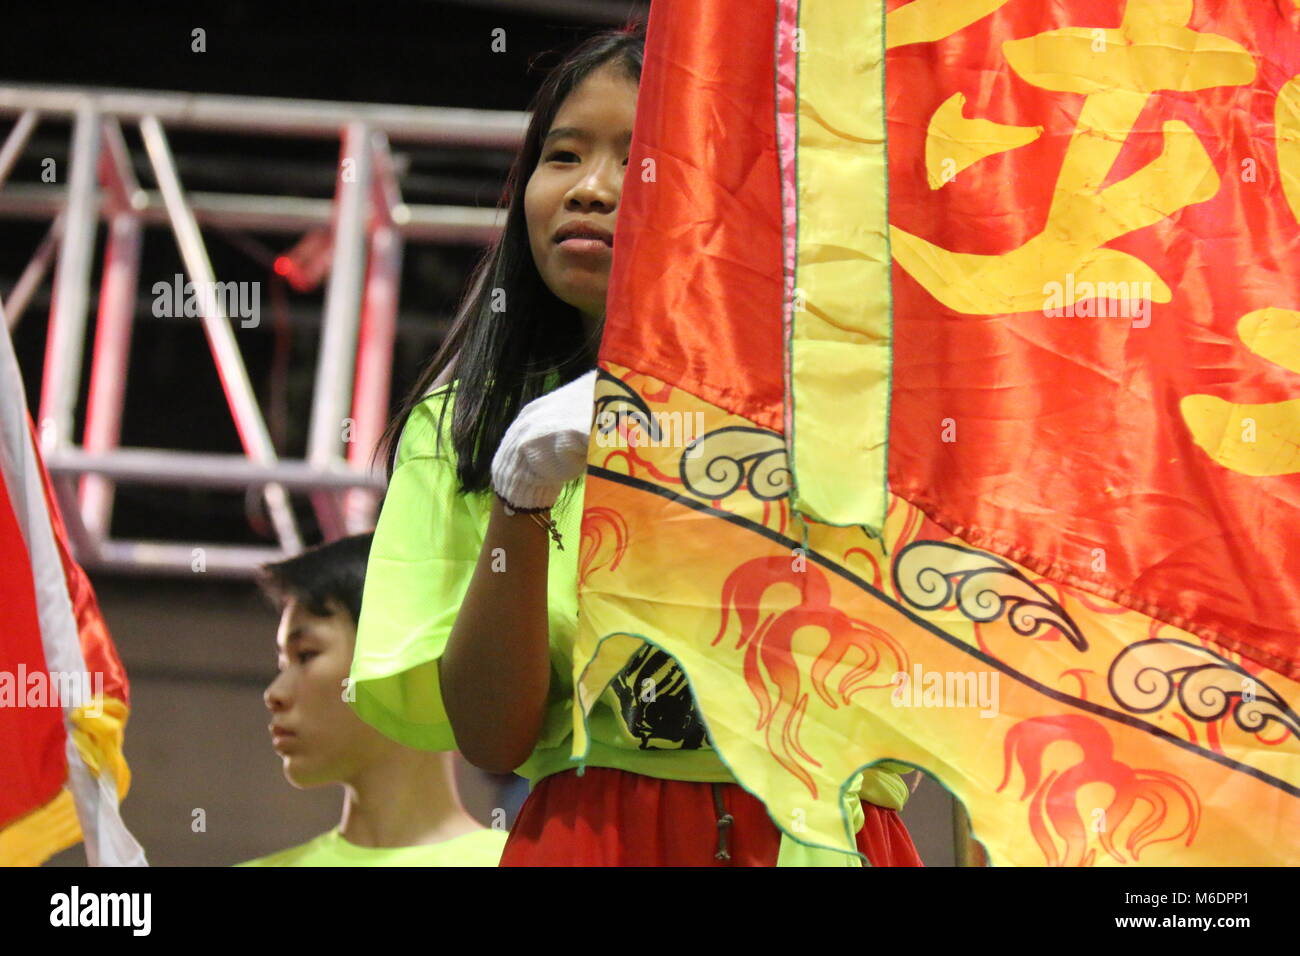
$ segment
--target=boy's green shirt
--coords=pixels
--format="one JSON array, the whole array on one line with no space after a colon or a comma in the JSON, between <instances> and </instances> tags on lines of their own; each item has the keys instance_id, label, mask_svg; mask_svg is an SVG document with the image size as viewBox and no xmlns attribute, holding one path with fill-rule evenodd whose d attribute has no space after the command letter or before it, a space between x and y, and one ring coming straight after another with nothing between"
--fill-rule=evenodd
<instances>
[{"instance_id":1,"label":"boy's green shirt","mask_svg":"<svg viewBox=\"0 0 1300 956\"><path fill-rule=\"evenodd\" d=\"M236 865L244 867L353 867L376 866L497 867L508 835L504 830L485 829L460 836L437 844L390 848L371 848L358 846L344 840L337 827L301 845Z\"/></svg>"}]
</instances>

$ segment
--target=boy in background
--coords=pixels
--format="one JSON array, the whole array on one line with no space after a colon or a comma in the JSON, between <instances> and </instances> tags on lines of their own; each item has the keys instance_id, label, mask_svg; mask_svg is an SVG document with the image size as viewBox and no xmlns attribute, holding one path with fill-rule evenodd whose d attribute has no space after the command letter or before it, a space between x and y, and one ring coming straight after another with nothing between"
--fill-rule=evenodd
<instances>
[{"instance_id":1,"label":"boy in background","mask_svg":"<svg viewBox=\"0 0 1300 956\"><path fill-rule=\"evenodd\" d=\"M262 568L258 583L282 610L277 639L279 674L264 693L273 745L282 758L285 776L293 786L303 789L338 783L344 787L345 797L339 826L302 845L239 865L244 866L497 866L508 832L484 828L464 810L456 790L452 754L411 750L385 737L356 716L345 699L372 534L342 538Z\"/></svg>"}]
</instances>

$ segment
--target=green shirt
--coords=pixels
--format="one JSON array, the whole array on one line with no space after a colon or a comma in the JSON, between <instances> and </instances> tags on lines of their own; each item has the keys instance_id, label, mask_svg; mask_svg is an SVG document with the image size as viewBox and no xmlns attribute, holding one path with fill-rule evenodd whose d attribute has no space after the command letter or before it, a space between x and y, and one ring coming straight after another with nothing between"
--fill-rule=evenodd
<instances>
[{"instance_id":1,"label":"green shirt","mask_svg":"<svg viewBox=\"0 0 1300 956\"><path fill-rule=\"evenodd\" d=\"M470 583L484 541L492 507L491 493L460 495L450 436L452 407L446 409L441 449L436 445L440 409L452 398L452 385L433 391L412 413L405 427L370 553L351 675L358 714L386 735L406 745L425 750L457 749L441 697L437 666ZM661 676L677 667L672 658L646 644L601 696L587 717L591 745L582 763L660 778L702 782L734 782L734 778L709 745L685 681L663 681ZM563 551L550 542L548 593L551 682L543 728L535 751L517 771L532 782L578 765L572 756L572 651L578 627L578 561L584 486L580 480L572 485L552 512L566 545ZM879 768L867 771L862 798L886 807L901 808L909 792L899 774ZM651 705L639 700L636 690L646 675L655 674L657 687L680 685L681 697L659 695Z\"/></svg>"},{"instance_id":2,"label":"green shirt","mask_svg":"<svg viewBox=\"0 0 1300 956\"><path fill-rule=\"evenodd\" d=\"M299 846L236 865L251 867L277 867L281 866L318 867L398 866L405 867L494 867L498 865L508 834L504 830L484 829L435 844L389 848L371 848L358 846L343 839L337 827Z\"/></svg>"}]
</instances>

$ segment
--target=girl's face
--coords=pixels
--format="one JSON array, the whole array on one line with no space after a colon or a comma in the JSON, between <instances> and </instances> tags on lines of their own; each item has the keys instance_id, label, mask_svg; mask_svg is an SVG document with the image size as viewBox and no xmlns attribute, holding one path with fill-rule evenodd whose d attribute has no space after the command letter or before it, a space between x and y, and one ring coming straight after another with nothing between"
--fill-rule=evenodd
<instances>
[{"instance_id":1,"label":"girl's face","mask_svg":"<svg viewBox=\"0 0 1300 956\"><path fill-rule=\"evenodd\" d=\"M558 298L579 310L591 330L604 318L616 218L632 134L638 86L609 63L593 71L563 102L544 140L539 161L525 188L525 213L534 260L545 284ZM579 235L565 238L573 230Z\"/></svg>"}]
</instances>

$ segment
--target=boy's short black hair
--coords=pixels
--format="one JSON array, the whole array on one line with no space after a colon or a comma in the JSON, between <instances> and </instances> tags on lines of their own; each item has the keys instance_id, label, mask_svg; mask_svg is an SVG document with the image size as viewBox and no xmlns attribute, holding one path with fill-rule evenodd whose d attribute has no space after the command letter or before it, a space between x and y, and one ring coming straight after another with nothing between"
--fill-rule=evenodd
<instances>
[{"instance_id":1,"label":"boy's short black hair","mask_svg":"<svg viewBox=\"0 0 1300 956\"><path fill-rule=\"evenodd\" d=\"M292 599L296 599L312 613L321 616L328 616L331 612L327 602L332 598L345 607L351 614L354 625L359 621L366 570L373 532L345 537L308 549L293 557L260 566L257 581L263 592L282 608Z\"/></svg>"}]
</instances>

